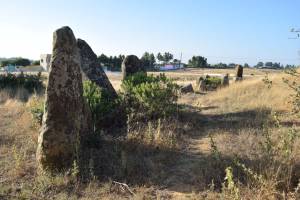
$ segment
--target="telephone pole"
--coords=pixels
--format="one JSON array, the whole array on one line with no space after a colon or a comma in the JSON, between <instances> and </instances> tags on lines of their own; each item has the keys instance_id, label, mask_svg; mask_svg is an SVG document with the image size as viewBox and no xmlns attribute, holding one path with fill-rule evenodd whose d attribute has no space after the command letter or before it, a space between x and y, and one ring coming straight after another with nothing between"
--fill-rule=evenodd
<instances>
[{"instance_id":1,"label":"telephone pole","mask_svg":"<svg viewBox=\"0 0 300 200\"><path fill-rule=\"evenodd\" d=\"M300 39L300 28L291 28L290 32L295 35L293 36L295 37L288 38L291 39ZM298 55L300 60L300 50L298 50Z\"/></svg>"},{"instance_id":2,"label":"telephone pole","mask_svg":"<svg viewBox=\"0 0 300 200\"><path fill-rule=\"evenodd\" d=\"M288 38L291 39L300 39L300 29L298 28L299 29L293 28L291 28L290 32L296 35L294 36L296 37Z\"/></svg>"}]
</instances>

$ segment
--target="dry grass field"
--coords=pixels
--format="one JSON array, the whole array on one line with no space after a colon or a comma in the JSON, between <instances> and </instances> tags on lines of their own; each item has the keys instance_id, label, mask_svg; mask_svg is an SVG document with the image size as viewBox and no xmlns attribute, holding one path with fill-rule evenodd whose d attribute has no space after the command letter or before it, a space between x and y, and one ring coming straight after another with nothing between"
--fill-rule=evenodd
<instances>
[{"instance_id":1,"label":"dry grass field","mask_svg":"<svg viewBox=\"0 0 300 200\"><path fill-rule=\"evenodd\" d=\"M26 101L19 100L18 95L14 98L9 98L8 91L0 91L0 199L116 199L250 199L298 199L298 181L300 177L299 165L300 159L299 138L291 139L291 131L298 130L299 121L297 116L291 114L292 106L290 102L292 91L281 79L287 76L284 72L267 70L268 78L272 81L272 85L266 85L262 80L267 72L262 70L245 69L246 79L236 83L232 81L229 87L223 88L213 92L182 95L179 100L179 104L182 108L179 118L180 124L168 124L175 127L179 135L177 139L179 145L158 148L157 144L141 143L135 148L130 143L122 153L126 154L126 166L133 162L135 171L127 171L130 177L120 180L115 180L111 178L96 178L86 181L79 181L70 174L64 174L52 177L45 175L37 174L35 155L39 127L38 123L33 120L30 109L42 96L32 96ZM234 70L189 70L165 73L170 77L175 78L179 84L195 83L199 76L205 74L227 74L234 75ZM120 76L114 75L108 75L116 90L120 88ZM137 165L135 161L140 161L138 155L143 155L143 166ZM289 158L277 152L284 147ZM99 154L105 154L108 150L100 149ZM129 185L121 185L113 181L120 181ZM149 174L146 179L141 180L145 173ZM175 129L167 128L166 134ZM20 96L29 94L20 91ZM227 170L232 167L232 174ZM272 154L267 153L272 150Z\"/></svg>"}]
</instances>

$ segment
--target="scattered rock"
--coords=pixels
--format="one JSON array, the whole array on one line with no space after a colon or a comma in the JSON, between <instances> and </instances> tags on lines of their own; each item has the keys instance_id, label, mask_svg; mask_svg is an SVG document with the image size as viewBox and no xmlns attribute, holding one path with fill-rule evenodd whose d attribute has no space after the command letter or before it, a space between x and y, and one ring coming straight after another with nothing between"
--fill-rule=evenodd
<instances>
[{"instance_id":1,"label":"scattered rock","mask_svg":"<svg viewBox=\"0 0 300 200\"><path fill-rule=\"evenodd\" d=\"M92 125L91 120L91 113L84 101L83 94L82 76L80 67L81 63L80 55L76 40L72 30L68 27L62 27L54 32L53 37L53 49L48 81L46 92L45 108L45 112L43 117L42 130L39 136L38 141L37 158L39 166L42 170L60 171L61 170L70 168L78 153L80 142L80 138L91 132Z\"/></svg>"},{"instance_id":2,"label":"scattered rock","mask_svg":"<svg viewBox=\"0 0 300 200\"><path fill-rule=\"evenodd\" d=\"M132 75L138 72L145 72L145 70L142 64L142 63L138 57L134 55L128 55L130 56L126 56L122 63L122 76L123 80L128 76Z\"/></svg>"},{"instance_id":3,"label":"scattered rock","mask_svg":"<svg viewBox=\"0 0 300 200\"><path fill-rule=\"evenodd\" d=\"M101 88L106 90L112 97L112 98L116 98L117 94L113 87L108 78L97 59L96 55L91 48L85 41L81 39L77 39L77 45L80 51L81 61L81 67L83 75L83 80L90 80L95 83Z\"/></svg>"},{"instance_id":4,"label":"scattered rock","mask_svg":"<svg viewBox=\"0 0 300 200\"><path fill-rule=\"evenodd\" d=\"M194 91L192 85L193 84L189 84L187 85L186 85L180 88L180 92L183 93L193 93Z\"/></svg>"}]
</instances>

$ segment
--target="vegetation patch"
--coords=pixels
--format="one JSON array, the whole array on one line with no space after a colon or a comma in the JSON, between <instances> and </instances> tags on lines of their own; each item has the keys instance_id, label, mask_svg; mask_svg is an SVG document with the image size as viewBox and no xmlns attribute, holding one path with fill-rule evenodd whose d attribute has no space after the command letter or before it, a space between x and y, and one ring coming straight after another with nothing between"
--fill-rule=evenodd
<instances>
[{"instance_id":1,"label":"vegetation patch","mask_svg":"<svg viewBox=\"0 0 300 200\"><path fill-rule=\"evenodd\" d=\"M22 73L18 74L14 74L8 73L6 74L0 74L0 90L5 90L9 89L10 90L9 95L12 99L15 96L17 91L20 90L24 89L30 94L37 93L37 94L42 92L43 90L44 92L44 87L42 78L41 73L36 74L38 75L24 74ZM28 96L24 96L24 100L28 100Z\"/></svg>"},{"instance_id":2,"label":"vegetation patch","mask_svg":"<svg viewBox=\"0 0 300 200\"><path fill-rule=\"evenodd\" d=\"M95 127L101 127L103 128L108 127L112 127L118 123L115 118L117 118L116 113L120 106L120 99L118 98L113 98L106 89L101 88L96 84L90 81L86 81L83 83L83 87L84 91L83 95L86 101L87 102L92 113L93 122Z\"/></svg>"},{"instance_id":3,"label":"vegetation patch","mask_svg":"<svg viewBox=\"0 0 300 200\"><path fill-rule=\"evenodd\" d=\"M135 75L131 76L124 80L122 84L123 94L123 99L126 105L127 113L140 117L150 119L157 119L162 117L166 117L170 116L176 112L177 107L178 91L179 87L171 79L167 78L163 73L158 76L148 76L142 73L138 73Z\"/></svg>"}]
</instances>

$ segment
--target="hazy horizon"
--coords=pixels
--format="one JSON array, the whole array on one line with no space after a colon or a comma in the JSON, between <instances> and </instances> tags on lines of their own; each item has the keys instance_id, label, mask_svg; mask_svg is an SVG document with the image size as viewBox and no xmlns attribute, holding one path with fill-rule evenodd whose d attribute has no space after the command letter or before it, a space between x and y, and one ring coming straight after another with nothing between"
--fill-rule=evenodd
<instances>
[{"instance_id":1,"label":"hazy horizon","mask_svg":"<svg viewBox=\"0 0 300 200\"><path fill-rule=\"evenodd\" d=\"M299 56L300 40L291 40L287 38L296 36L289 32L291 28L300 28L300 14L298 10L300 2L291 0L287 1L239 1L235 0L223 1L170 0L164 1L154 0L150 1L142 0L134 0L120 1L114 0L90 1L61 1L55 0L42 2L35 0L22 1L18 0L0 2L1 8L0 16L1 20L0 47L0 57L23 57L33 59L39 59L40 54L51 53L53 31L62 26L68 26L72 28L76 37L86 40L97 54L103 53L107 55L132 54L140 56L146 51L155 53L162 52L170 52L178 59L182 51L184 63L194 55L206 56L208 63L229 62L254 65L259 61L266 62L270 61L285 64L299 64Z\"/></svg>"}]
</instances>

